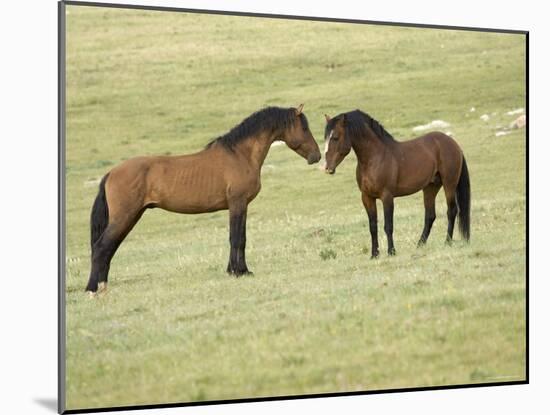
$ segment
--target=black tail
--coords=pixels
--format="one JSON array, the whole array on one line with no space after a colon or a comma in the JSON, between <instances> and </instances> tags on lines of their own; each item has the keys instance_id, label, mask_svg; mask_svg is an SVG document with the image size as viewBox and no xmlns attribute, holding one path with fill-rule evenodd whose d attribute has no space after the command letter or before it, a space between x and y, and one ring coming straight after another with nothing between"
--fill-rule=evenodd
<instances>
[{"instance_id":1,"label":"black tail","mask_svg":"<svg viewBox=\"0 0 550 415\"><path fill-rule=\"evenodd\" d=\"M470 183L469 174L466 161L463 155L461 172L456 191L457 200L459 209L458 218L459 231L465 240L469 242L470 236L470 206L471 202L470 193Z\"/></svg>"},{"instance_id":2,"label":"black tail","mask_svg":"<svg viewBox=\"0 0 550 415\"><path fill-rule=\"evenodd\" d=\"M109 217L108 212L108 207L105 192L105 183L109 173L102 178L99 187L99 191L94 202L92 209L90 222L91 232L91 242L92 252L94 245L103 233L108 224Z\"/></svg>"}]
</instances>

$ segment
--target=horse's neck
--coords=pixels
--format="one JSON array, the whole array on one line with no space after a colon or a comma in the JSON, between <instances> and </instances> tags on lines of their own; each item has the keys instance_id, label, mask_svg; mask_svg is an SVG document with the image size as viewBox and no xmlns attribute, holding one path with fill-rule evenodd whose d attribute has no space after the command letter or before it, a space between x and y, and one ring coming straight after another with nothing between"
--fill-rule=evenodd
<instances>
[{"instance_id":1,"label":"horse's neck","mask_svg":"<svg viewBox=\"0 0 550 415\"><path fill-rule=\"evenodd\" d=\"M249 161L250 165L259 171L269 151L271 145L275 139L275 136L270 134L260 134L262 135L247 138L241 142L236 150Z\"/></svg>"},{"instance_id":2,"label":"horse's neck","mask_svg":"<svg viewBox=\"0 0 550 415\"><path fill-rule=\"evenodd\" d=\"M380 160L390 154L392 149L388 148L388 145L383 143L379 137L374 134L371 130L369 130L366 137L359 137L352 140L352 146L357 156L357 158L360 164L367 166L375 160Z\"/></svg>"}]
</instances>

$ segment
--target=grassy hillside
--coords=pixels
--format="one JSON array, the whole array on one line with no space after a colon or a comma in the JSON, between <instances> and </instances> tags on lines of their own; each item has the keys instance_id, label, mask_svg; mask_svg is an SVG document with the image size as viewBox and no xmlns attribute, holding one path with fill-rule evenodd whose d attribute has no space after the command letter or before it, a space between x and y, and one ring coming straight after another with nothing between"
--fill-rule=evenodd
<instances>
[{"instance_id":1,"label":"grassy hillside","mask_svg":"<svg viewBox=\"0 0 550 415\"><path fill-rule=\"evenodd\" d=\"M526 178L525 128L500 137L495 136L516 117L505 113L525 105L525 38L519 35L124 10L67 6L67 206L67 408L109 406L520 380L525 378ZM296 106L303 101L313 134L322 146L325 113L333 114L357 108L367 111L400 141L414 137L412 127L438 119L451 123L448 129L462 147L468 160L472 183L472 242L445 246L446 208L442 195L438 197L437 218L427 247L416 249L424 214L421 194L395 200L394 233L397 256L370 261L367 219L356 184L354 155L345 160L334 177L325 175L284 146L272 147L262 171L262 191L249 208L247 258L254 276L236 279L224 274L229 252L227 212L190 216L155 210L147 212L118 251L112 263L108 294L92 301L83 293L89 271L89 215L99 180L113 165L136 155L193 153L253 112L267 105ZM379 217L381 247L387 246Z\"/></svg>"}]
</instances>

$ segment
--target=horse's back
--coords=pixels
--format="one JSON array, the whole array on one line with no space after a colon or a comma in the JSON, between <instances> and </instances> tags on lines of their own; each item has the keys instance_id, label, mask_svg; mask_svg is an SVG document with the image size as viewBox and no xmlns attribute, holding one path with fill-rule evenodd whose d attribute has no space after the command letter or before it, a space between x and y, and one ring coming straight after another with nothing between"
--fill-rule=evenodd
<instances>
[{"instance_id":1,"label":"horse's back","mask_svg":"<svg viewBox=\"0 0 550 415\"><path fill-rule=\"evenodd\" d=\"M461 153L461 150L457 142L450 136L442 132L438 131L434 131L429 133L424 136L426 140L431 140L438 146L440 150L456 152Z\"/></svg>"},{"instance_id":2,"label":"horse's back","mask_svg":"<svg viewBox=\"0 0 550 415\"><path fill-rule=\"evenodd\" d=\"M435 157L440 162L451 162L454 160L461 160L462 156L462 150L456 141L448 135L439 131L433 131L424 135L402 143L406 147L412 152L421 153Z\"/></svg>"}]
</instances>

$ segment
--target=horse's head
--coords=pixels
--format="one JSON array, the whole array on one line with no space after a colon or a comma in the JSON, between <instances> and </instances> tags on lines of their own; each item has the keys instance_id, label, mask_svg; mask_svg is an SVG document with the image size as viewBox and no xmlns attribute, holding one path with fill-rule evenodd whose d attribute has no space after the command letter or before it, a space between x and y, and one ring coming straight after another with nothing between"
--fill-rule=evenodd
<instances>
[{"instance_id":1,"label":"horse's head","mask_svg":"<svg viewBox=\"0 0 550 415\"><path fill-rule=\"evenodd\" d=\"M294 108L296 119L284 133L282 139L287 145L290 148L307 160L309 164L317 163L321 158L320 150L309 128L307 119L303 112L303 103L298 108Z\"/></svg>"},{"instance_id":2,"label":"horse's head","mask_svg":"<svg viewBox=\"0 0 550 415\"><path fill-rule=\"evenodd\" d=\"M341 114L331 119L328 115L324 114L327 122L325 130L325 171L329 174L334 174L336 168L349 153L351 149L351 140L346 133L346 114Z\"/></svg>"}]
</instances>

